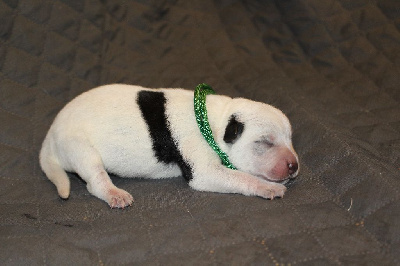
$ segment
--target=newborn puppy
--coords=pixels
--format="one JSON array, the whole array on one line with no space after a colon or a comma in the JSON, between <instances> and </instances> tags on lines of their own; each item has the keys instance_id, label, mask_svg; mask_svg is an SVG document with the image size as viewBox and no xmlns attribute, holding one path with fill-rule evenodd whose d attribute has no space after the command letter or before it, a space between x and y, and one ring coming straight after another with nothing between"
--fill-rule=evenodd
<instances>
[{"instance_id":1,"label":"newborn puppy","mask_svg":"<svg viewBox=\"0 0 400 266\"><path fill-rule=\"evenodd\" d=\"M194 91L179 89L150 89L137 86L116 84L98 87L82 94L67 104L56 117L43 143L40 155L40 165L47 176L55 185L61 198L69 198L70 184L66 171L75 172L87 183L88 192L107 202L111 207L123 208L132 204L133 198L129 193L116 187L110 179L108 173L112 173L122 177L165 178L183 176L194 190L261 196L268 199L283 196L287 188L282 183L297 176L299 169L297 155L293 148L291 140L291 127L288 119L281 111L269 105L241 98L234 98L218 95L207 95L206 102L209 122L215 141L237 169L233 170L224 166L219 157L205 140L197 125L193 105Z\"/></svg>"}]
</instances>

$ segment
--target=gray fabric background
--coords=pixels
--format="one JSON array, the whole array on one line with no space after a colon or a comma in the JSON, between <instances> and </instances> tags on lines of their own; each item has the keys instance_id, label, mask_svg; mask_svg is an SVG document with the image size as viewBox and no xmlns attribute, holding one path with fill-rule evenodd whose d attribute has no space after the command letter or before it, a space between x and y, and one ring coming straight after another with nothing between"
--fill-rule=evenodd
<instances>
[{"instance_id":1,"label":"gray fabric background","mask_svg":"<svg viewBox=\"0 0 400 266\"><path fill-rule=\"evenodd\" d=\"M396 0L375 1L319 0L213 1L207 0L189 1L11 0L1 0L0 8L0 265L7 265L224 265L400 265L400 206L399 201L400 177L400 2ZM193 89L198 83L207 82L220 94L244 97L272 104L282 109L291 120L294 130L294 145L299 154L302 167L298 180L292 185L283 199L269 201L254 197L197 192L190 189L182 178L160 181L112 177L116 185L130 192L136 200L133 206L124 210L111 210L105 203L89 195L83 181L71 173L71 198L64 202L58 197L54 186L46 179L38 164L38 153L42 141L57 112L73 97L95 86L114 82L156 87L181 87Z\"/></svg>"}]
</instances>

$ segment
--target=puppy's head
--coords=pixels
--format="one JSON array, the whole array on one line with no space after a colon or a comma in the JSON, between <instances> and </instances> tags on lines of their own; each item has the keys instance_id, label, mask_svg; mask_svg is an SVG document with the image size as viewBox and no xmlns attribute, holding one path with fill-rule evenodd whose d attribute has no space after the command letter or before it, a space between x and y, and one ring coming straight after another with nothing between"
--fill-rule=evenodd
<instances>
[{"instance_id":1,"label":"puppy's head","mask_svg":"<svg viewBox=\"0 0 400 266\"><path fill-rule=\"evenodd\" d=\"M296 177L299 171L299 166L298 157L293 148L291 138L292 135L291 126L287 117L279 110L269 105L244 99L239 98L233 100L228 109L226 115L226 119L222 129L221 140L222 144L232 163L240 170L269 181L280 182Z\"/></svg>"}]
</instances>

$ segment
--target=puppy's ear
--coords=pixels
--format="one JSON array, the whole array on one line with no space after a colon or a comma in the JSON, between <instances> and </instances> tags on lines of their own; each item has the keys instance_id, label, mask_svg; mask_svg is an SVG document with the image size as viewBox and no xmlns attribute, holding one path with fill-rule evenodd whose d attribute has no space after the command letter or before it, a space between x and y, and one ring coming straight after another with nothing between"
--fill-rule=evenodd
<instances>
[{"instance_id":1,"label":"puppy's ear","mask_svg":"<svg viewBox=\"0 0 400 266\"><path fill-rule=\"evenodd\" d=\"M240 137L244 130L244 123L237 121L235 114L234 116L233 114L230 118L229 122L225 130L224 138L223 138L226 143L234 144Z\"/></svg>"}]
</instances>

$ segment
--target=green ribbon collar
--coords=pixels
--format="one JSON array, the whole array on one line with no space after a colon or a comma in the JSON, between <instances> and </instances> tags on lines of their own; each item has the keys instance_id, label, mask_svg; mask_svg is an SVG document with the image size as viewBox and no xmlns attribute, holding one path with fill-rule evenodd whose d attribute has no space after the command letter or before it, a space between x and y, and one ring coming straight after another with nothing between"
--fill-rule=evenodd
<instances>
[{"instance_id":1,"label":"green ribbon collar","mask_svg":"<svg viewBox=\"0 0 400 266\"><path fill-rule=\"evenodd\" d=\"M215 141L212 131L209 124L206 106L206 96L209 94L216 94L212 87L204 83L197 85L194 94L194 110L196 118L197 123L201 133L207 142L216 153L217 153L221 160L223 165L231 169L236 170L237 168L230 162L227 154L222 151Z\"/></svg>"}]
</instances>

